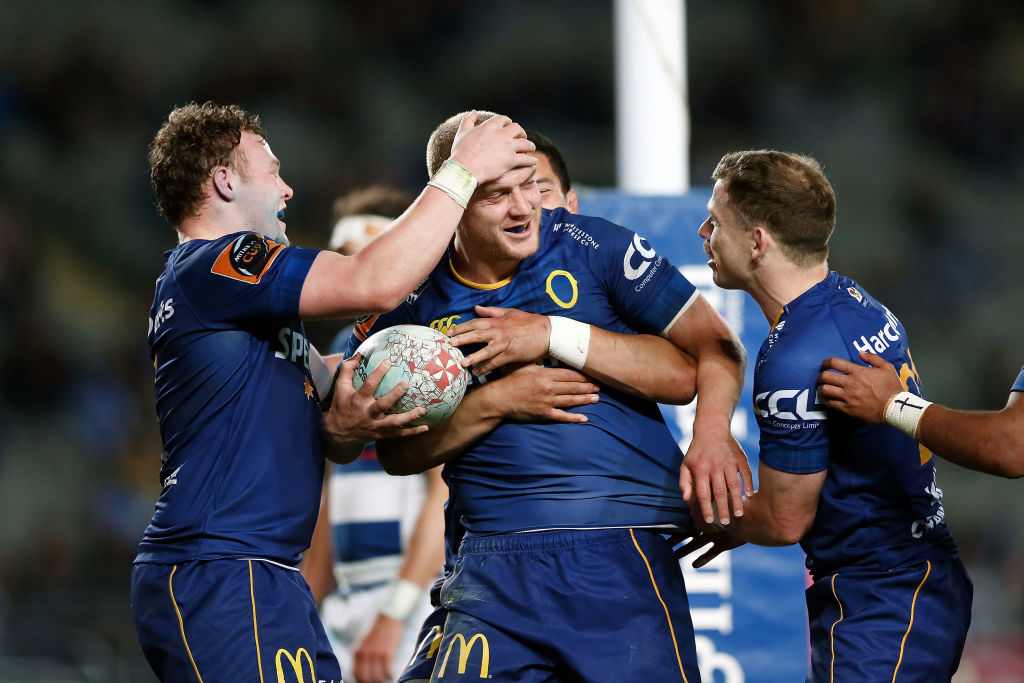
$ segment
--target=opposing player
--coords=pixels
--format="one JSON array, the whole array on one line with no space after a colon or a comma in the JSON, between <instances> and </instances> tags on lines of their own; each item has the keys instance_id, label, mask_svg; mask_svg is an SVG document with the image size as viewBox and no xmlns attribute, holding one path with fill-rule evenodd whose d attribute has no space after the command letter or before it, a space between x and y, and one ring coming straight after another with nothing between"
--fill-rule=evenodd
<instances>
[{"instance_id":1,"label":"opposing player","mask_svg":"<svg viewBox=\"0 0 1024 683\"><path fill-rule=\"evenodd\" d=\"M820 359L832 355L851 359L864 347L876 348L907 379L907 390L919 397L921 384L909 355L907 333L896 317L852 280L827 269L828 242L835 225L835 194L817 162L805 156L762 150L728 154L717 164L708 218L699 229L717 286L748 291L772 327L756 359L753 391L760 430L759 490L727 531L744 540L765 545L802 544L813 581L806 593L812 650L810 681L949 681L958 665L971 615L972 588L946 524L931 453L895 430L863 423L824 409L816 399Z\"/></svg>"},{"instance_id":2,"label":"opposing player","mask_svg":"<svg viewBox=\"0 0 1024 683\"><path fill-rule=\"evenodd\" d=\"M151 180L159 210L179 234L179 246L168 253L165 271L158 280L148 326L162 439L161 495L134 564L131 597L137 632L147 659L162 681L284 680L282 671L317 680L340 680L339 666L328 645L310 592L295 566L312 533L324 471L323 437L342 444L420 430L404 426L418 413L381 417L388 401L351 388L352 362L343 365L328 417L322 418L315 354L305 336L302 319L352 315L396 306L435 264L449 242L473 186L535 163L521 128L504 117L476 126L475 114L467 117L445 175L436 175L411 208L381 238L354 257L288 246L284 215L292 195L256 117L236 107L194 103L173 110L150 147ZM366 278L365 272L391 271L390 278Z\"/></svg>"},{"instance_id":3,"label":"opposing player","mask_svg":"<svg viewBox=\"0 0 1024 683\"><path fill-rule=\"evenodd\" d=\"M533 168L478 187L448 256L409 302L357 330L360 335L404 321L451 329L454 344L486 344L466 359L487 381L469 394L449 422L418 438L378 441L378 455L389 472L413 472L450 460L445 472L455 513L466 529L453 575L442 588L440 599L448 613L431 680L489 677L495 680L699 680L687 600L680 570L658 529L689 528L688 513L677 488L681 455L653 399L671 402L691 400L694 378L680 385L660 356L683 349L697 359L698 417L695 452L707 449L726 462L734 477L746 459L729 433L729 420L741 383L743 350L734 334L688 281L638 235L600 219L576 216L563 210L542 211ZM574 422L519 421L489 388L503 366L556 360L598 380L604 387L599 401L565 409ZM433 173L445 160L459 117L452 117L433 133L428 148L428 168ZM486 657L470 657L474 647L484 647Z\"/></svg>"},{"instance_id":4,"label":"opposing player","mask_svg":"<svg viewBox=\"0 0 1024 683\"><path fill-rule=\"evenodd\" d=\"M1001 411L962 411L931 403L906 391L893 367L878 355L861 351L860 358L866 365L835 357L824 360L819 378L819 392L826 405L863 421L896 427L947 460L978 471L1010 478L1024 477L1024 366L1011 389L1006 406Z\"/></svg>"},{"instance_id":5,"label":"opposing player","mask_svg":"<svg viewBox=\"0 0 1024 683\"><path fill-rule=\"evenodd\" d=\"M303 559L302 572L310 586L345 679L363 683L396 679L409 661L417 643L418 628L432 610L426 588L438 577L444 560L443 507L448 495L439 467L414 477L390 477L377 462L375 444L365 444L359 458L351 463L330 465L312 544ZM376 184L347 193L334 202L334 223L329 248L349 256L357 253L391 224L415 198L398 189ZM337 343L346 344L352 332L349 325L337 335L330 351L345 351Z\"/></svg>"}]
</instances>

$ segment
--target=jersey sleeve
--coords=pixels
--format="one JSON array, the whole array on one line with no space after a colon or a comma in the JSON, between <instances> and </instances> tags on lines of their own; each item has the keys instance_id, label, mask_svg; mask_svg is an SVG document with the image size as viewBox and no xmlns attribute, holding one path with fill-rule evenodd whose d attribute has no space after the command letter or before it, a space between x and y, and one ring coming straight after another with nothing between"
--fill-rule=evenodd
<instances>
[{"instance_id":1,"label":"jersey sleeve","mask_svg":"<svg viewBox=\"0 0 1024 683\"><path fill-rule=\"evenodd\" d=\"M630 230L599 218L579 217L576 224L571 223L572 214L565 214L564 231L579 241L587 256L593 273L605 289L617 313L631 327L640 332L658 334L666 330L679 314L698 294L696 288L665 257L661 255L641 236ZM573 230L581 235L572 235Z\"/></svg>"},{"instance_id":2,"label":"jersey sleeve","mask_svg":"<svg viewBox=\"0 0 1024 683\"><path fill-rule=\"evenodd\" d=\"M1021 371L1019 374L1011 389L1012 392L1024 392L1024 367L1023 365Z\"/></svg>"},{"instance_id":3,"label":"jersey sleeve","mask_svg":"<svg viewBox=\"0 0 1024 683\"><path fill-rule=\"evenodd\" d=\"M826 411L817 399L817 380L821 359L839 354L842 345L832 326L790 331L779 346L772 350L756 370L754 390L754 401L760 433L760 460L775 470L796 474L809 474L827 469L829 460L829 430ZM779 331L774 329L765 345L780 344Z\"/></svg>"},{"instance_id":4,"label":"jersey sleeve","mask_svg":"<svg viewBox=\"0 0 1024 683\"><path fill-rule=\"evenodd\" d=\"M178 265L176 275L182 290L187 293L190 304L208 321L231 323L249 319L282 316L297 316L303 283L319 250L283 246L255 233L244 233L204 244Z\"/></svg>"}]
</instances>

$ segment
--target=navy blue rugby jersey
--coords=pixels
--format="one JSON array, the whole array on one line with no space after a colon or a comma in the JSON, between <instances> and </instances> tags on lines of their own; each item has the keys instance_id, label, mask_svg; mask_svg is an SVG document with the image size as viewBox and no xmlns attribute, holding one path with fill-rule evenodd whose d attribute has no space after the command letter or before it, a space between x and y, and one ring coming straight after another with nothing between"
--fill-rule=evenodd
<instances>
[{"instance_id":1,"label":"navy blue rugby jersey","mask_svg":"<svg viewBox=\"0 0 1024 683\"><path fill-rule=\"evenodd\" d=\"M324 468L321 410L308 367L309 346L299 314L300 289L318 251L283 246L254 233L238 233L211 241L191 240L167 253L164 273L158 278L149 321L149 342L154 360L157 407L164 450L160 476L163 487L153 518L141 542L137 562L168 562L246 556L295 564L309 543L317 515Z\"/></svg>"},{"instance_id":2,"label":"navy blue rugby jersey","mask_svg":"<svg viewBox=\"0 0 1024 683\"><path fill-rule=\"evenodd\" d=\"M1015 381L1010 391L1019 391L1024 392L1024 367L1022 367L1021 371Z\"/></svg>"},{"instance_id":3,"label":"navy blue rugby jersey","mask_svg":"<svg viewBox=\"0 0 1024 683\"><path fill-rule=\"evenodd\" d=\"M908 562L946 557L957 552L945 520L931 452L894 428L864 423L818 405L816 380L822 360L833 355L859 363L858 350L875 352L894 365L907 389L920 396L921 384L909 352L906 330L893 314L864 291L855 281L832 272L821 282L785 306L759 352L755 365L753 395L760 432L760 461L774 469L792 473L812 473L828 469L813 526L801 542L811 571L815 578L843 567L860 566L885 570Z\"/></svg>"},{"instance_id":4,"label":"navy blue rugby jersey","mask_svg":"<svg viewBox=\"0 0 1024 683\"><path fill-rule=\"evenodd\" d=\"M463 524L471 534L545 528L624 526L689 527L688 512L677 486L682 455L655 403L603 387L599 403L570 409L588 415L586 424L504 422L443 470ZM513 307L533 313L571 317L614 332L658 334L667 329L698 294L694 286L637 234L599 218L580 216L559 209L542 213L539 250L521 263L517 272L504 282L476 285L456 275L446 257L408 300L392 312L361 322L349 344L349 354L371 333L397 324L415 323L443 330L474 318L474 305Z\"/></svg>"}]
</instances>

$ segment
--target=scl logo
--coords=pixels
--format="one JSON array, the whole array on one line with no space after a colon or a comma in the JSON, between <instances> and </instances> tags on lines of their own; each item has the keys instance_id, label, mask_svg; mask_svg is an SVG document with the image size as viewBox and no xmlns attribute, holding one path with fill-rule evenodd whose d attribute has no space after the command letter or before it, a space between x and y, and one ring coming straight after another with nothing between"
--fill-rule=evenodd
<instances>
[{"instance_id":1,"label":"scl logo","mask_svg":"<svg viewBox=\"0 0 1024 683\"><path fill-rule=\"evenodd\" d=\"M469 657L477 640L481 640L482 648L482 654L479 678L487 678L489 667L489 645L485 635L478 633L472 636L468 643L462 633L456 633L450 642L438 672L438 678L443 678L448 660L454 646L459 643L458 674L465 674Z\"/></svg>"},{"instance_id":2,"label":"scl logo","mask_svg":"<svg viewBox=\"0 0 1024 683\"><path fill-rule=\"evenodd\" d=\"M442 318L432 321L429 325L429 327L442 333L446 334L449 328L455 325L457 320L461 319L461 315L455 315Z\"/></svg>"},{"instance_id":3,"label":"scl logo","mask_svg":"<svg viewBox=\"0 0 1024 683\"><path fill-rule=\"evenodd\" d=\"M652 261L656 256L656 251L649 246L644 239L634 233L633 241L630 245L624 255L623 266L625 277L629 280L635 280L643 276L650 266ZM632 264L633 258L638 253L643 259L636 268Z\"/></svg>"},{"instance_id":4,"label":"scl logo","mask_svg":"<svg viewBox=\"0 0 1024 683\"><path fill-rule=\"evenodd\" d=\"M810 408L810 397L809 390L782 389L772 392L765 392L757 395L755 399L755 406L762 417L772 417L779 420L796 421L825 420L827 416L825 412ZM815 407L821 402L817 393L813 396ZM781 402L785 408L780 406Z\"/></svg>"}]
</instances>

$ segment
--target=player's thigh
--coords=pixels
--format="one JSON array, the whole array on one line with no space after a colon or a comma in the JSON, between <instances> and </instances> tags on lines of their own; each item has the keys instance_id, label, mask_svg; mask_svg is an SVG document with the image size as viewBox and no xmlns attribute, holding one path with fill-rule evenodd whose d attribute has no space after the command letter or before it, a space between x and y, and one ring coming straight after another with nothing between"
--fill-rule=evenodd
<instances>
[{"instance_id":1,"label":"player's thigh","mask_svg":"<svg viewBox=\"0 0 1024 683\"><path fill-rule=\"evenodd\" d=\"M429 681L438 683L488 679L491 683L552 683L559 680L554 674L554 665L549 659L500 630L467 614L449 611L443 628L441 640L434 657L434 665Z\"/></svg>"},{"instance_id":2,"label":"player's thigh","mask_svg":"<svg viewBox=\"0 0 1024 683\"><path fill-rule=\"evenodd\" d=\"M133 607L141 644L152 667L162 681L197 681L272 680L285 682L315 680L340 681L341 674L315 610L310 592L299 574L265 562L244 560L222 560L206 562L190 562L177 565L137 565L133 579Z\"/></svg>"},{"instance_id":3,"label":"player's thigh","mask_svg":"<svg viewBox=\"0 0 1024 683\"><path fill-rule=\"evenodd\" d=\"M681 681L699 683L700 677L688 600L681 571L668 543L661 535L652 531L625 529L613 543L581 546L575 552L574 579L586 590L562 603L559 611L572 616L562 637L561 657L572 672L584 680L651 681Z\"/></svg>"},{"instance_id":4,"label":"player's thigh","mask_svg":"<svg viewBox=\"0 0 1024 683\"><path fill-rule=\"evenodd\" d=\"M907 683L949 680L958 665L970 620L971 586L959 560L924 561L917 565L887 572L842 573L816 581L807 591L812 654L811 680L816 682L853 680L866 682L899 680Z\"/></svg>"}]
</instances>

